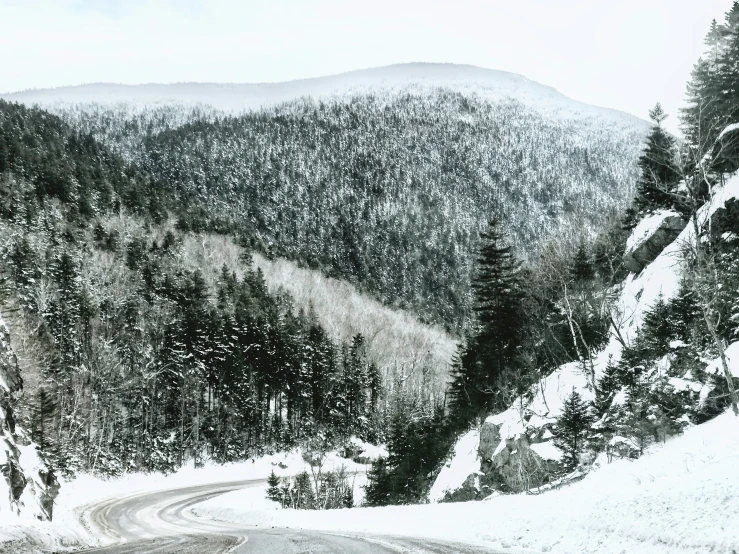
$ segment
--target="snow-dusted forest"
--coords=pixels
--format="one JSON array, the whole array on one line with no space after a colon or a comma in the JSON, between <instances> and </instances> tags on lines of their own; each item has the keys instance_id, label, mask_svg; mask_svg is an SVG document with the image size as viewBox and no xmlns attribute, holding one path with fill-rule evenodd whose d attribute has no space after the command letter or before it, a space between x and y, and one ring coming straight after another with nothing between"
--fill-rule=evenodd
<instances>
[{"instance_id":1,"label":"snow-dusted forest","mask_svg":"<svg viewBox=\"0 0 739 554\"><path fill-rule=\"evenodd\" d=\"M659 103L643 119L583 104L519 76L467 66L408 64L280 85L91 85L10 94L0 101L0 438L0 552L52 552L97 546L112 552L241 551L277 540L263 529L287 528L281 539L348 551L493 552L732 552L739 547L737 489L739 386L739 2L710 27L704 55L694 66L683 111L668 115ZM666 118L679 118L681 135L669 133Z\"/></svg>"}]
</instances>

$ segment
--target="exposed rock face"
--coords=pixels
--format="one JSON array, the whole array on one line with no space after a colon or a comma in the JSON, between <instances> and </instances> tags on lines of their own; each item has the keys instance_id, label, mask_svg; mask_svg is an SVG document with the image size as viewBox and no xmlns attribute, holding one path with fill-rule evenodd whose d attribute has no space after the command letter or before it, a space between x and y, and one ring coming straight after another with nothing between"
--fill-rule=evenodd
<instances>
[{"instance_id":1,"label":"exposed rock face","mask_svg":"<svg viewBox=\"0 0 739 554\"><path fill-rule=\"evenodd\" d=\"M478 455L480 462L480 471L469 475L458 489L446 493L444 500L450 502L476 500L480 500L496 492L522 492L546 484L559 468L557 462L544 459L530 447L532 443L541 442L544 429L539 429L540 433L535 436L522 435L501 440L501 426L486 420L480 428Z\"/></svg>"},{"instance_id":2,"label":"exposed rock face","mask_svg":"<svg viewBox=\"0 0 739 554\"><path fill-rule=\"evenodd\" d=\"M59 485L54 473L38 456L22 429L15 424L14 409L22 393L22 381L16 357L11 347L9 331L0 317L0 510L7 509L17 512L26 509L31 511L40 519L51 519L53 514L53 504L59 490Z\"/></svg>"},{"instance_id":3,"label":"exposed rock face","mask_svg":"<svg viewBox=\"0 0 739 554\"><path fill-rule=\"evenodd\" d=\"M627 250L623 257L624 265L630 272L639 273L661 253L665 247L672 243L678 236L685 227L687 223L680 215L670 212L661 217L661 222L656 226L648 230L648 234Z\"/></svg>"},{"instance_id":4,"label":"exposed rock face","mask_svg":"<svg viewBox=\"0 0 739 554\"><path fill-rule=\"evenodd\" d=\"M481 460L481 469L485 476L485 481L493 489L505 492L520 492L543 485L549 481L549 477L557 470L556 462L544 459L530 448L532 441L539 441L540 437L530 437L523 435L505 439L503 443L501 441L500 426L489 421L485 421L482 426L480 436L479 456Z\"/></svg>"}]
</instances>

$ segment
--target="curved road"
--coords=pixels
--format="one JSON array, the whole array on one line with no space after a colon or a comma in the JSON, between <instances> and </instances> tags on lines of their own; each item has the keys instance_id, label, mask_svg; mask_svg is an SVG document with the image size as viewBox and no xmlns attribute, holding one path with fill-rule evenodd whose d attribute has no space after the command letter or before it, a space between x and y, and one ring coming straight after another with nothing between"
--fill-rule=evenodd
<instances>
[{"instance_id":1,"label":"curved road","mask_svg":"<svg viewBox=\"0 0 739 554\"><path fill-rule=\"evenodd\" d=\"M82 521L95 536L108 539L110 546L81 551L90 554L276 554L387 554L391 553L436 554L448 553L463 554L492 554L494 551L485 548L435 540L310 531L276 528L262 528L216 521L195 517L188 508L213 497L234 490L264 483L264 479L197 486L139 494L107 501L87 508L81 515Z\"/></svg>"}]
</instances>

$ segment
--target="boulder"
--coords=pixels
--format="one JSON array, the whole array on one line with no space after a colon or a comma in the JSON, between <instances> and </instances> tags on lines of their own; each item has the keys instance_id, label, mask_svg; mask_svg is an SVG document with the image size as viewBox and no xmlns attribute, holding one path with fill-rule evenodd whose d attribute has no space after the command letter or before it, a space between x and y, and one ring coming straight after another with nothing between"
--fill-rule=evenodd
<instances>
[{"instance_id":1,"label":"boulder","mask_svg":"<svg viewBox=\"0 0 739 554\"><path fill-rule=\"evenodd\" d=\"M478 451L479 458L485 463L486 460L492 460L493 456L501 441L500 432L500 426L486 420L483 423L480 429L480 441Z\"/></svg>"},{"instance_id":2,"label":"boulder","mask_svg":"<svg viewBox=\"0 0 739 554\"><path fill-rule=\"evenodd\" d=\"M38 519L51 521L53 516L53 510L54 502L60 490L60 485L53 470L46 468L42 468L38 470L36 477L29 482L29 483L41 511L37 515Z\"/></svg>"},{"instance_id":3,"label":"boulder","mask_svg":"<svg viewBox=\"0 0 739 554\"><path fill-rule=\"evenodd\" d=\"M532 444L546 443L547 427L532 429L530 433L522 433L513 437L505 436L501 431L502 425L486 420L479 429L479 440L477 448L477 454L480 464L480 469L469 475L456 489L445 493L443 501L450 502L481 500L496 492L509 493L519 493L540 487L550 482L560 469L558 462L544 457L531 448Z\"/></svg>"},{"instance_id":4,"label":"boulder","mask_svg":"<svg viewBox=\"0 0 739 554\"><path fill-rule=\"evenodd\" d=\"M486 477L481 471L468 476L459 488L445 494L443 502L463 502L475 500L481 500L490 495L493 491L489 483L486 483Z\"/></svg>"},{"instance_id":5,"label":"boulder","mask_svg":"<svg viewBox=\"0 0 739 554\"><path fill-rule=\"evenodd\" d=\"M6 464L0 464L0 472L6 480L10 493L10 499L11 507L16 507L24 491L27 484L27 479L17 464L13 459L9 459Z\"/></svg>"},{"instance_id":6,"label":"boulder","mask_svg":"<svg viewBox=\"0 0 739 554\"><path fill-rule=\"evenodd\" d=\"M624 265L631 273L639 273L661 253L665 247L672 243L688 223L678 214L674 212L663 212L649 217L642 221L635 230L630 240L623 258Z\"/></svg>"}]
</instances>

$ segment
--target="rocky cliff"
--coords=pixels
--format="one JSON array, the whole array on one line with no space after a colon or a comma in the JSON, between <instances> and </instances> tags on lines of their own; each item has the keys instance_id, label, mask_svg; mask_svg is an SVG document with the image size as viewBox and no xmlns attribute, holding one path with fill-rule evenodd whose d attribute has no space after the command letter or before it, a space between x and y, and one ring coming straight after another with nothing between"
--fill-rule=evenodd
<instances>
[{"instance_id":1,"label":"rocky cliff","mask_svg":"<svg viewBox=\"0 0 739 554\"><path fill-rule=\"evenodd\" d=\"M9 510L16 513L27 512L42 520L52 520L54 502L59 490L59 484L53 471L43 460L23 429L18 425L15 416L17 403L22 399L23 384L17 358L12 348L8 329L0 314L0 511Z\"/></svg>"}]
</instances>

